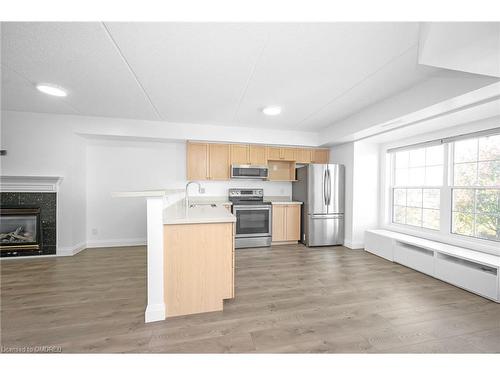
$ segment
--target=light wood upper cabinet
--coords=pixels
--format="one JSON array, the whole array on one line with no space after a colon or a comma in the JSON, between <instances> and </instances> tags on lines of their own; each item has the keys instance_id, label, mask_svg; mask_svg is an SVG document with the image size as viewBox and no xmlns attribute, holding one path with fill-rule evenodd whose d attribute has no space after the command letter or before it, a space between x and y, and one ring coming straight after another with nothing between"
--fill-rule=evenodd
<instances>
[{"instance_id":1,"label":"light wood upper cabinet","mask_svg":"<svg viewBox=\"0 0 500 375\"><path fill-rule=\"evenodd\" d=\"M187 142L187 180L205 180L209 178L209 172L208 159L209 155L207 143L195 143Z\"/></svg>"},{"instance_id":2,"label":"light wood upper cabinet","mask_svg":"<svg viewBox=\"0 0 500 375\"><path fill-rule=\"evenodd\" d=\"M282 181L293 181L295 178L295 163L329 163L329 149L279 147L258 145L193 142L187 141L187 180L226 180L230 179L230 172L231 164L269 165L269 180Z\"/></svg>"},{"instance_id":3,"label":"light wood upper cabinet","mask_svg":"<svg viewBox=\"0 0 500 375\"><path fill-rule=\"evenodd\" d=\"M230 148L228 144L224 144L188 142L187 145L187 180L228 180L230 176Z\"/></svg>"},{"instance_id":4,"label":"light wood upper cabinet","mask_svg":"<svg viewBox=\"0 0 500 375\"><path fill-rule=\"evenodd\" d=\"M295 161L296 159L296 157L295 148L285 147L287 148L283 147L285 148L281 148L281 160L290 161Z\"/></svg>"},{"instance_id":5,"label":"light wood upper cabinet","mask_svg":"<svg viewBox=\"0 0 500 375\"><path fill-rule=\"evenodd\" d=\"M273 222L272 225L272 242L294 241L298 241L300 238L301 206L297 204L290 205L274 204L272 207L273 212L272 217Z\"/></svg>"},{"instance_id":6,"label":"light wood upper cabinet","mask_svg":"<svg viewBox=\"0 0 500 375\"><path fill-rule=\"evenodd\" d=\"M277 147L267 147L267 156L268 160L280 160L281 158L281 148Z\"/></svg>"},{"instance_id":7,"label":"light wood upper cabinet","mask_svg":"<svg viewBox=\"0 0 500 375\"><path fill-rule=\"evenodd\" d=\"M313 158L312 162L314 163L323 164L329 163L329 149L313 149Z\"/></svg>"},{"instance_id":8,"label":"light wood upper cabinet","mask_svg":"<svg viewBox=\"0 0 500 375\"><path fill-rule=\"evenodd\" d=\"M268 181L294 181L296 176L295 175L295 162L270 160L268 163L269 172Z\"/></svg>"},{"instance_id":9,"label":"light wood upper cabinet","mask_svg":"<svg viewBox=\"0 0 500 375\"><path fill-rule=\"evenodd\" d=\"M287 241L298 241L300 238L300 222L301 206L297 204L293 205L286 205L286 237Z\"/></svg>"},{"instance_id":10,"label":"light wood upper cabinet","mask_svg":"<svg viewBox=\"0 0 500 375\"><path fill-rule=\"evenodd\" d=\"M286 207L288 206L282 205L272 205L272 241L286 241Z\"/></svg>"},{"instance_id":11,"label":"light wood upper cabinet","mask_svg":"<svg viewBox=\"0 0 500 375\"><path fill-rule=\"evenodd\" d=\"M213 180L228 180L230 176L230 148L228 144L214 144L209 144L209 178Z\"/></svg>"},{"instance_id":12,"label":"light wood upper cabinet","mask_svg":"<svg viewBox=\"0 0 500 375\"><path fill-rule=\"evenodd\" d=\"M269 147L267 148L268 156L268 160L278 160L291 161L295 161L296 155L295 148L287 147Z\"/></svg>"},{"instance_id":13,"label":"light wood upper cabinet","mask_svg":"<svg viewBox=\"0 0 500 375\"><path fill-rule=\"evenodd\" d=\"M265 146L251 145L249 147L249 163L252 165L267 165L267 151Z\"/></svg>"},{"instance_id":14,"label":"light wood upper cabinet","mask_svg":"<svg viewBox=\"0 0 500 375\"><path fill-rule=\"evenodd\" d=\"M308 164L312 162L312 149L308 148L297 148L295 152L296 152L296 162L299 163Z\"/></svg>"},{"instance_id":15,"label":"light wood upper cabinet","mask_svg":"<svg viewBox=\"0 0 500 375\"><path fill-rule=\"evenodd\" d=\"M233 144L230 146L231 160L231 164L248 164L250 163L249 152L249 146L247 145L237 144Z\"/></svg>"}]
</instances>

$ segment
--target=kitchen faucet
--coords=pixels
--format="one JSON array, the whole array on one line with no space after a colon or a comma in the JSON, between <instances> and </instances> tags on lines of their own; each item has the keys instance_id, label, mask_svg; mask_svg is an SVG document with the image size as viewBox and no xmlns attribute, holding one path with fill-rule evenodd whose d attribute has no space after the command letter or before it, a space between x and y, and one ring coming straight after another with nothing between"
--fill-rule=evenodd
<instances>
[{"instance_id":1,"label":"kitchen faucet","mask_svg":"<svg viewBox=\"0 0 500 375\"><path fill-rule=\"evenodd\" d=\"M188 208L190 207L189 200L189 186L192 184L197 184L198 186L198 192L199 194L203 194L205 193L205 189L203 188L199 182L195 181L189 181L186 185L185 190L186 208Z\"/></svg>"}]
</instances>

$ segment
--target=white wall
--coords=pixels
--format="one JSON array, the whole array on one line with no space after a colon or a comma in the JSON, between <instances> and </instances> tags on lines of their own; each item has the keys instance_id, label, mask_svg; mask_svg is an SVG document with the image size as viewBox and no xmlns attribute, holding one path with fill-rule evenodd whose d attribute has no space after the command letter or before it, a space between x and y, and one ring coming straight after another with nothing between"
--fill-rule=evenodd
<instances>
[{"instance_id":1,"label":"white wall","mask_svg":"<svg viewBox=\"0 0 500 375\"><path fill-rule=\"evenodd\" d=\"M88 247L143 244L146 237L146 208L143 198L111 198L112 191L127 191L166 188L184 188L186 183L186 164L185 160L186 150L184 142L150 142L138 141L90 140L87 147L87 237ZM235 181L202 181L202 185L205 189L203 196L216 196L227 197L227 189L231 187L263 187L266 195L291 195L291 182ZM189 190L192 196L198 195L197 189L193 188Z\"/></svg>"},{"instance_id":2,"label":"white wall","mask_svg":"<svg viewBox=\"0 0 500 375\"><path fill-rule=\"evenodd\" d=\"M85 141L73 133L71 127L64 123L52 121L50 117L40 116L23 116L23 114L12 112L2 112L1 136L1 148L7 150L7 155L1 157L1 175L8 175L59 176L63 177L58 196L58 221L57 225L58 253L71 253L76 249L85 245L86 240L85 199L85 171L86 167L85 158Z\"/></svg>"},{"instance_id":3,"label":"white wall","mask_svg":"<svg viewBox=\"0 0 500 375\"><path fill-rule=\"evenodd\" d=\"M379 144L362 141L358 141L335 146L330 149L330 162L344 164L346 177L345 186L345 246L354 249L364 248L364 234L366 230L378 227L379 175Z\"/></svg>"},{"instance_id":4,"label":"white wall","mask_svg":"<svg viewBox=\"0 0 500 375\"><path fill-rule=\"evenodd\" d=\"M354 157L353 196L352 235L351 244L352 248L364 248L364 243L365 231L371 229L375 229L378 227L379 209L379 152L380 148L378 144L365 141L359 141L354 143Z\"/></svg>"},{"instance_id":5,"label":"white wall","mask_svg":"<svg viewBox=\"0 0 500 375\"><path fill-rule=\"evenodd\" d=\"M58 198L58 254L71 254L85 246L87 242L92 246L143 243L145 236L145 201L141 199L120 199L111 197L111 191L121 191L166 188L183 188L185 184L185 139L313 146L317 145L317 133L274 130L258 131L248 128L239 128L194 124L183 124L90 117L1 111L1 147L9 152L1 158L1 175L46 175L63 177ZM226 196L228 187L264 187L266 195L291 195L291 183L253 182L232 182L203 182L207 195Z\"/></svg>"},{"instance_id":6,"label":"white wall","mask_svg":"<svg viewBox=\"0 0 500 375\"><path fill-rule=\"evenodd\" d=\"M330 163L337 163L345 165L345 215L344 213L345 226L344 230L345 234L344 242L346 247L352 248L353 236L353 191L354 169L354 142L350 142L342 145L335 146L330 149Z\"/></svg>"}]
</instances>

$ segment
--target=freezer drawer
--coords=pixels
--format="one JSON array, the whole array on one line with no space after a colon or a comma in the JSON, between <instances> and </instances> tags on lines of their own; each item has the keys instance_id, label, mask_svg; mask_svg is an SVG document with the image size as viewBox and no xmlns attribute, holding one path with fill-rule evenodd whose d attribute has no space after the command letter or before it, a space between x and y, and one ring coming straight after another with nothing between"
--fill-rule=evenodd
<instances>
[{"instance_id":1,"label":"freezer drawer","mask_svg":"<svg viewBox=\"0 0 500 375\"><path fill-rule=\"evenodd\" d=\"M344 230L344 216L340 213L335 215L308 215L308 219L305 242L307 246L324 246L339 245L343 244Z\"/></svg>"}]
</instances>

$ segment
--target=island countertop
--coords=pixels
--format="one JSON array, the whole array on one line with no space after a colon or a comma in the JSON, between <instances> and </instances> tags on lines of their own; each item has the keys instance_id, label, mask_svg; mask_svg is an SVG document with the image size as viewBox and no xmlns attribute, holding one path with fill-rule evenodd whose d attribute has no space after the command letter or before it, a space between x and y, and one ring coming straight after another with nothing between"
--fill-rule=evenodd
<instances>
[{"instance_id":1,"label":"island countertop","mask_svg":"<svg viewBox=\"0 0 500 375\"><path fill-rule=\"evenodd\" d=\"M214 205L214 206L207 204L196 205L193 207L186 207L186 200L183 199L167 207L163 211L163 224L167 225L184 224L216 223L232 222L236 222L236 217L229 212L223 205Z\"/></svg>"}]
</instances>

